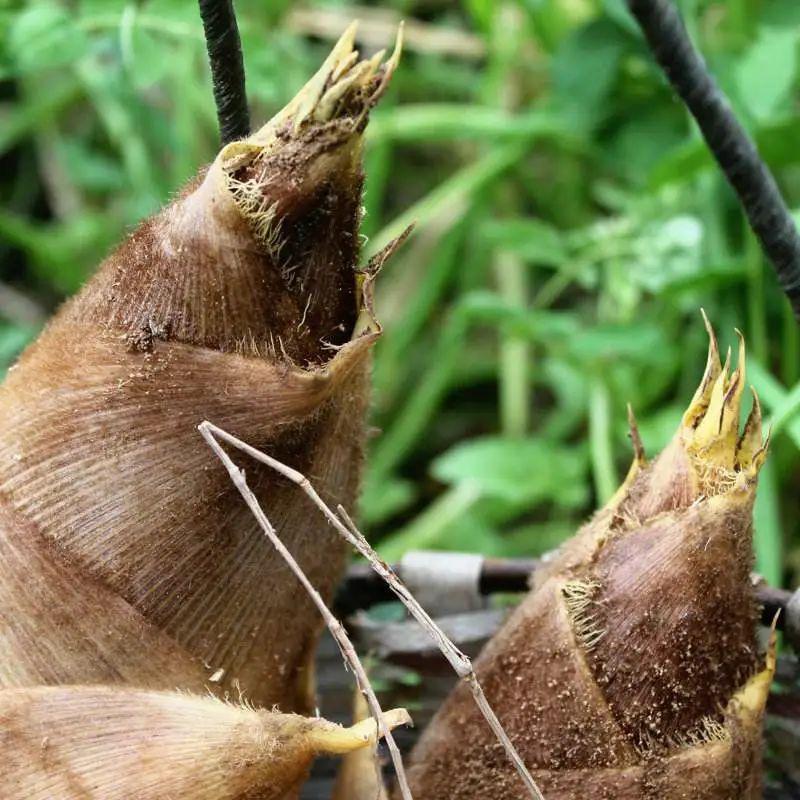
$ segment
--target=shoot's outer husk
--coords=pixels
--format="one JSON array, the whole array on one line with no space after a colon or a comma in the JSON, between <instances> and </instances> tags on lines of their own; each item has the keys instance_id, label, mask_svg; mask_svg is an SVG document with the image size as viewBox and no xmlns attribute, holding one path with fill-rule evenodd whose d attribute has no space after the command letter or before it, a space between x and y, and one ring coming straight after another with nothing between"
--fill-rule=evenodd
<instances>
[{"instance_id":1,"label":"shoot's outer husk","mask_svg":"<svg viewBox=\"0 0 800 800\"><path fill-rule=\"evenodd\" d=\"M757 397L743 432L739 432L739 408L745 381L744 345L742 341L736 371L720 364L716 340L709 326L710 344L706 373L671 444L654 460L647 463L633 422L636 457L627 478L613 499L533 579L531 592L481 654L475 668L489 700L547 800L587 797L625 800L751 800L760 798L761 720L774 664L771 654L765 669L759 665L756 638L757 609L749 573L752 565L752 511L758 472L766 456ZM519 782L480 723L465 687L459 685L440 710L413 752L408 776L414 793L429 800L513 800L522 794Z\"/></svg>"},{"instance_id":2,"label":"shoot's outer husk","mask_svg":"<svg viewBox=\"0 0 800 800\"><path fill-rule=\"evenodd\" d=\"M195 430L207 416L316 477L329 499L351 505L356 499L363 456L370 348L381 330L371 311L371 274L357 273L362 186L361 141L369 110L383 93L398 59L358 61L350 28L316 76L280 114L247 140L230 144L170 205L144 223L109 257L79 295L64 306L0 386L0 641L0 687L88 683L206 691L288 711L313 709L310 662L321 621L308 599L262 534ZM247 476L257 495L269 498L270 512L285 541L324 598L329 598L344 566L345 546L287 482L257 466Z\"/></svg>"},{"instance_id":3,"label":"shoot's outer husk","mask_svg":"<svg viewBox=\"0 0 800 800\"><path fill-rule=\"evenodd\" d=\"M0 691L0 750L4 764L0 774L0 795L5 800L186 800L279 800L295 792L305 779L312 760L318 754L340 755L375 746L377 727L371 718L346 729L326 720L279 713L178 692L150 692L127 688L67 686ZM410 721L405 710L397 709L385 713L384 720L389 729Z\"/></svg>"}]
</instances>

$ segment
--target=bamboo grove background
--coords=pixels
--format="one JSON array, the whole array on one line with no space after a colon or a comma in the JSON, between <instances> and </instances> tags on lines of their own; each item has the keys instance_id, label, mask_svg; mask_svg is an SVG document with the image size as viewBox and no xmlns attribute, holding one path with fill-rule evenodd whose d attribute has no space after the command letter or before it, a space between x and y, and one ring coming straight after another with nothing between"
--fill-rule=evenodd
<instances>
[{"instance_id":1,"label":"bamboo grove background","mask_svg":"<svg viewBox=\"0 0 800 800\"><path fill-rule=\"evenodd\" d=\"M265 120L292 96L352 18L362 19L361 44L368 51L390 45L398 19L407 19L408 47L391 92L368 126L365 257L417 219L416 235L379 279L377 305L386 332L376 352L372 443L361 510L364 526L387 559L417 547L531 556L552 548L612 493L630 460L625 403L634 405L648 453L666 444L700 375L707 345L698 308L705 307L727 346L741 327L750 346L749 375L773 424L774 449L761 478L756 513L757 567L772 585L794 586L800 573L800 519L797 512L800 442L800 331L726 183L686 113L658 72L622 0L521 0L517 2L423 0L362 6L237 0L253 120ZM158 207L217 150L217 125L197 4L176 0L136 3L88 1L8 3L0 8L0 367L4 371L58 303L76 289L124 232ZM683 1L678 4L696 41L777 178L790 206L800 208L799 7L794 0Z\"/></svg>"}]
</instances>

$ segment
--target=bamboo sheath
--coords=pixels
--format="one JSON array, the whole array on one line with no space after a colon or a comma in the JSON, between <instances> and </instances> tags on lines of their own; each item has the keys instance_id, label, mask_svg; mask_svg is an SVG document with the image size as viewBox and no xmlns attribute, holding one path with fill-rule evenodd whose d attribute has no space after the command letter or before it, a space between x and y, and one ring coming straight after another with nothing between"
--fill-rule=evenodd
<instances>
[{"instance_id":1,"label":"bamboo sheath","mask_svg":"<svg viewBox=\"0 0 800 800\"><path fill-rule=\"evenodd\" d=\"M630 427L636 455L627 478L611 501L532 576L529 594L484 649L474 667L489 700L547 800L570 800L578 797L629 800L754 800L761 797L762 718L775 666L774 639L765 661L758 653L756 630L758 611L752 580L752 512L758 473L769 447L762 439L760 407L757 396L743 430L739 430L739 411L745 383L745 351L741 340L737 369L721 365L715 335L708 325L710 344L705 374L670 445L651 462L646 459L633 418ZM460 684L438 711L416 745L408 774L413 791L427 800L470 800L489 796L510 800L522 796L519 781L479 722L466 686Z\"/></svg>"},{"instance_id":2,"label":"bamboo sheath","mask_svg":"<svg viewBox=\"0 0 800 800\"><path fill-rule=\"evenodd\" d=\"M384 92L400 55L359 60L351 26L318 72L289 105L252 136L230 143L164 210L143 222L103 264L81 292L61 309L0 386L0 796L5 800L185 800L274 799L294 797L316 752L341 753L376 742L375 722L366 721L348 729L294 714L314 709L313 657L322 619L196 431L208 417L312 475L329 501L355 504L361 470L371 346L381 331L371 309L371 285L377 263L358 271L362 184L361 142L369 111ZM345 546L287 482L265 469L253 469L247 479L266 504L285 545L324 598L330 598L345 566ZM386 730L408 720L403 711L385 715Z\"/></svg>"}]
</instances>

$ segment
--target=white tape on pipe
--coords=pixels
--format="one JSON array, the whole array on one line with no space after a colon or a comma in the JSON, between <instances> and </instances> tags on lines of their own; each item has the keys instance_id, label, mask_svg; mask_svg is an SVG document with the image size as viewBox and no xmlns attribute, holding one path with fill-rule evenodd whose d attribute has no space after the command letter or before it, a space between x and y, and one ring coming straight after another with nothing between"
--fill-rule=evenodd
<instances>
[{"instance_id":1,"label":"white tape on pipe","mask_svg":"<svg viewBox=\"0 0 800 800\"><path fill-rule=\"evenodd\" d=\"M457 613L485 608L485 599L480 592L480 577L483 564L483 556L474 554L430 551L410 551L402 559L399 565L400 576L422 606L434 616Z\"/></svg>"}]
</instances>

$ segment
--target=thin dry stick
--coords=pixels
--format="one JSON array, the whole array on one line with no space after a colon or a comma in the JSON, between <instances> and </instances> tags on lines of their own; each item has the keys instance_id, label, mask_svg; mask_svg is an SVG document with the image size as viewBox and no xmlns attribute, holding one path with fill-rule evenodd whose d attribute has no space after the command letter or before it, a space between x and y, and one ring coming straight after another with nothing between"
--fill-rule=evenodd
<instances>
[{"instance_id":1,"label":"thin dry stick","mask_svg":"<svg viewBox=\"0 0 800 800\"><path fill-rule=\"evenodd\" d=\"M205 420L198 428L207 440L212 433L256 460L268 466L300 487L333 526L370 564L377 574L381 576L419 624L429 633L458 676L468 684L478 707L517 771L531 796L536 800L546 800L541 792L487 700L475 673L470 659L460 651L416 600L391 567L382 560L369 544L341 505L337 508L338 515L331 510L318 494L309 480L301 473L253 447Z\"/></svg>"},{"instance_id":2,"label":"thin dry stick","mask_svg":"<svg viewBox=\"0 0 800 800\"><path fill-rule=\"evenodd\" d=\"M427 630L437 643L442 653L451 665L458 676L468 684L476 704L509 758L532 797L538 800L545 800L541 792L489 703L484 693L470 660L446 635L413 596L394 571L380 559L343 507L338 504L337 513L345 523L357 543L358 549L388 584L421 626Z\"/></svg>"},{"instance_id":3,"label":"thin dry stick","mask_svg":"<svg viewBox=\"0 0 800 800\"><path fill-rule=\"evenodd\" d=\"M384 719L383 712L370 683L363 665L344 628L328 608L319 593L307 577L300 566L282 542L246 481L244 471L237 467L215 438L214 433L227 440L228 434L204 421L198 428L208 444L226 468L232 480L265 534L303 586L318 609L337 644L345 661L353 670L360 690L366 697L381 734L387 743L404 800L413 800L402 763L402 758L393 736Z\"/></svg>"}]
</instances>

